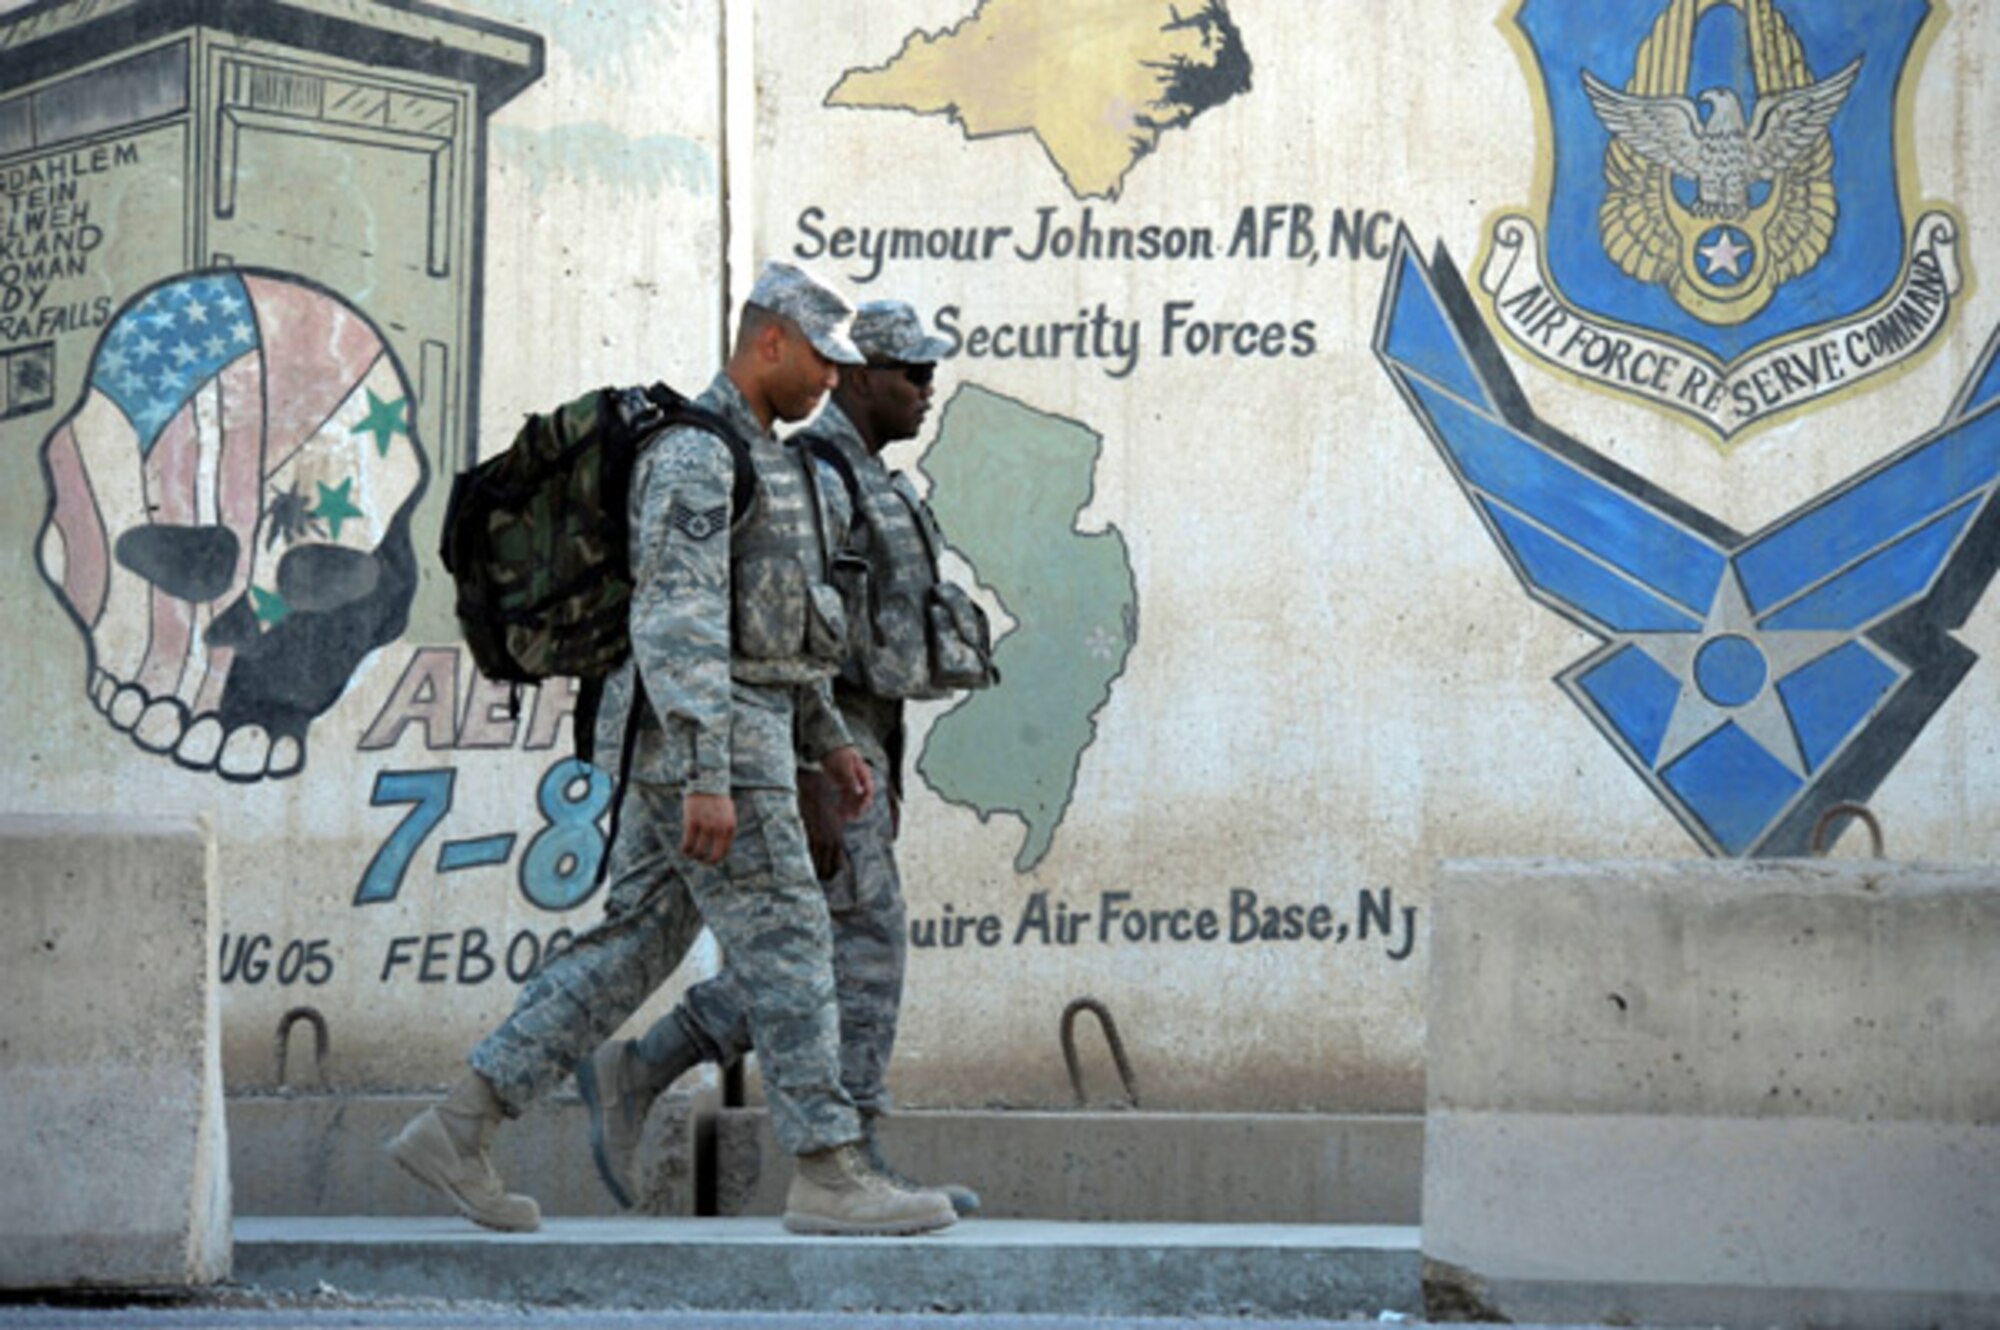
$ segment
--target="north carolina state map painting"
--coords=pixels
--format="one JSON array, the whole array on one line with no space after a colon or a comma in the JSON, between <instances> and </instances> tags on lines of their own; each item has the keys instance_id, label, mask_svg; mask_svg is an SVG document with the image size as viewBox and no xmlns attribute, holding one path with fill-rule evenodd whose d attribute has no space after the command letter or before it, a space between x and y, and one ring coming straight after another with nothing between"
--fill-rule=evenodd
<instances>
[{"instance_id":1,"label":"north carolina state map painting","mask_svg":"<svg viewBox=\"0 0 2000 1330\"><path fill-rule=\"evenodd\" d=\"M1251 61L1223 0L1184 5L1165 0L982 0L971 17L938 34L915 32L884 66L849 70L827 96L826 105L946 115L972 139L1029 132L1041 142L1076 198L1116 198L1132 166L1156 149L1165 130L1187 127L1198 115L1251 88Z\"/></svg>"}]
</instances>

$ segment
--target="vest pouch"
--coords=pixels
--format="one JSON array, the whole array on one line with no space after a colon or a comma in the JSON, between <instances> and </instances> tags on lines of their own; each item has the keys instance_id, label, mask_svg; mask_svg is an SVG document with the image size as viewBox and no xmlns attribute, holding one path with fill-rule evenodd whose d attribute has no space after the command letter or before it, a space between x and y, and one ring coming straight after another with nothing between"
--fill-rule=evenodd
<instances>
[{"instance_id":1,"label":"vest pouch","mask_svg":"<svg viewBox=\"0 0 2000 1330\"><path fill-rule=\"evenodd\" d=\"M867 620L875 591L871 569L865 559L844 550L833 555L829 572L829 580L840 597L846 617L851 629L856 630Z\"/></svg>"},{"instance_id":2,"label":"vest pouch","mask_svg":"<svg viewBox=\"0 0 2000 1330\"><path fill-rule=\"evenodd\" d=\"M932 684L951 689L980 689L998 682L1000 676L991 661L992 647L989 621L983 609L962 589L952 583L940 581L929 588L926 608Z\"/></svg>"},{"instance_id":3,"label":"vest pouch","mask_svg":"<svg viewBox=\"0 0 2000 1330\"><path fill-rule=\"evenodd\" d=\"M806 652L810 613L807 572L801 561L788 554L767 554L739 559L733 571L734 653L747 658L761 660L796 660Z\"/></svg>"},{"instance_id":4,"label":"vest pouch","mask_svg":"<svg viewBox=\"0 0 2000 1330\"><path fill-rule=\"evenodd\" d=\"M845 657L847 644L847 621L839 592L831 584L816 582L807 585L804 654L813 662L836 668Z\"/></svg>"},{"instance_id":5,"label":"vest pouch","mask_svg":"<svg viewBox=\"0 0 2000 1330\"><path fill-rule=\"evenodd\" d=\"M855 658L868 691L880 697L904 700L943 698L949 690L932 684L928 620L928 588L902 586L879 590L870 620L855 624Z\"/></svg>"},{"instance_id":6,"label":"vest pouch","mask_svg":"<svg viewBox=\"0 0 2000 1330\"><path fill-rule=\"evenodd\" d=\"M872 572L866 560L843 550L832 557L828 577L841 603L848 635L843 651L843 673L851 672L851 664L860 646L860 638L869 619L870 605L876 594Z\"/></svg>"}]
</instances>

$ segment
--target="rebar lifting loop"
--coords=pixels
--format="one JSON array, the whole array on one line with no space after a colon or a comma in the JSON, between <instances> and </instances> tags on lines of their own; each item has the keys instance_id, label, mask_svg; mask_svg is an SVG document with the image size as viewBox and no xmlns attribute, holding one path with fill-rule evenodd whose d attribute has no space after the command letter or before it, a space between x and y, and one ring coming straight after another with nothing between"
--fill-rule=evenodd
<instances>
[{"instance_id":1,"label":"rebar lifting loop","mask_svg":"<svg viewBox=\"0 0 2000 1330\"><path fill-rule=\"evenodd\" d=\"M1884 837L1879 820L1868 808L1856 802L1840 802L1828 807L1816 821L1811 839L1810 849L1813 857L1824 857L1831 848L1832 841L1827 838L1827 833L1837 817L1850 816L1861 821L1870 833L1873 857L1878 860L1884 857Z\"/></svg>"},{"instance_id":2,"label":"rebar lifting loop","mask_svg":"<svg viewBox=\"0 0 2000 1330\"><path fill-rule=\"evenodd\" d=\"M1097 1017L1121 1080L1128 1106L1135 1109L1139 1107L1139 1095L1134 1074L1127 1053L1112 1016L1103 1002L1093 997L1086 996L1074 999L1067 1004L1062 1014L1060 1032L1062 1051L1076 1103L1079 1108L1087 1106L1087 1098L1076 1050L1074 1028L1078 1013L1088 1010Z\"/></svg>"},{"instance_id":3,"label":"rebar lifting loop","mask_svg":"<svg viewBox=\"0 0 2000 1330\"><path fill-rule=\"evenodd\" d=\"M330 1047L329 1027L322 1014L311 1006L300 1006L287 1011L278 1022L275 1039L276 1082L281 1089L286 1085L287 1077L289 1039L293 1025L302 1020L311 1024L314 1035L314 1071L319 1087L324 1088L326 1084L326 1063Z\"/></svg>"}]
</instances>

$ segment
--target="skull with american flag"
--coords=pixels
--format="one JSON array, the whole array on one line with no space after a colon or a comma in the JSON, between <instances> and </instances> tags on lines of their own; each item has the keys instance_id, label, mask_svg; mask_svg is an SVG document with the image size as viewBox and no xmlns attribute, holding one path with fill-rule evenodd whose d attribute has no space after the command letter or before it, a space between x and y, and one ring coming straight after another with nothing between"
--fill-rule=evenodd
<instances>
[{"instance_id":1,"label":"skull with american flag","mask_svg":"<svg viewBox=\"0 0 2000 1330\"><path fill-rule=\"evenodd\" d=\"M42 445L50 502L38 549L41 571L86 637L88 698L111 726L186 767L241 781L293 775L304 767L308 726L337 700L365 655L402 634L417 581L409 524L429 478L408 383L380 331L344 299L294 276L243 268L178 275L142 291L121 309L98 344L81 399Z\"/></svg>"}]
</instances>

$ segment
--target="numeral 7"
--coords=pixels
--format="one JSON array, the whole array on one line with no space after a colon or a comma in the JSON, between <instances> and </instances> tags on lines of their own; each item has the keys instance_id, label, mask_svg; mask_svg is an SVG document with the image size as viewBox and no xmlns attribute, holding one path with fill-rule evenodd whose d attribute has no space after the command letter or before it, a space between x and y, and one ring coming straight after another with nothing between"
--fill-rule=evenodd
<instances>
[{"instance_id":1,"label":"numeral 7","mask_svg":"<svg viewBox=\"0 0 2000 1330\"><path fill-rule=\"evenodd\" d=\"M411 804L413 808L375 853L352 901L355 906L393 901L397 897L408 869L423 842L451 809L456 770L448 768L417 771L379 771L370 801L372 806Z\"/></svg>"}]
</instances>

